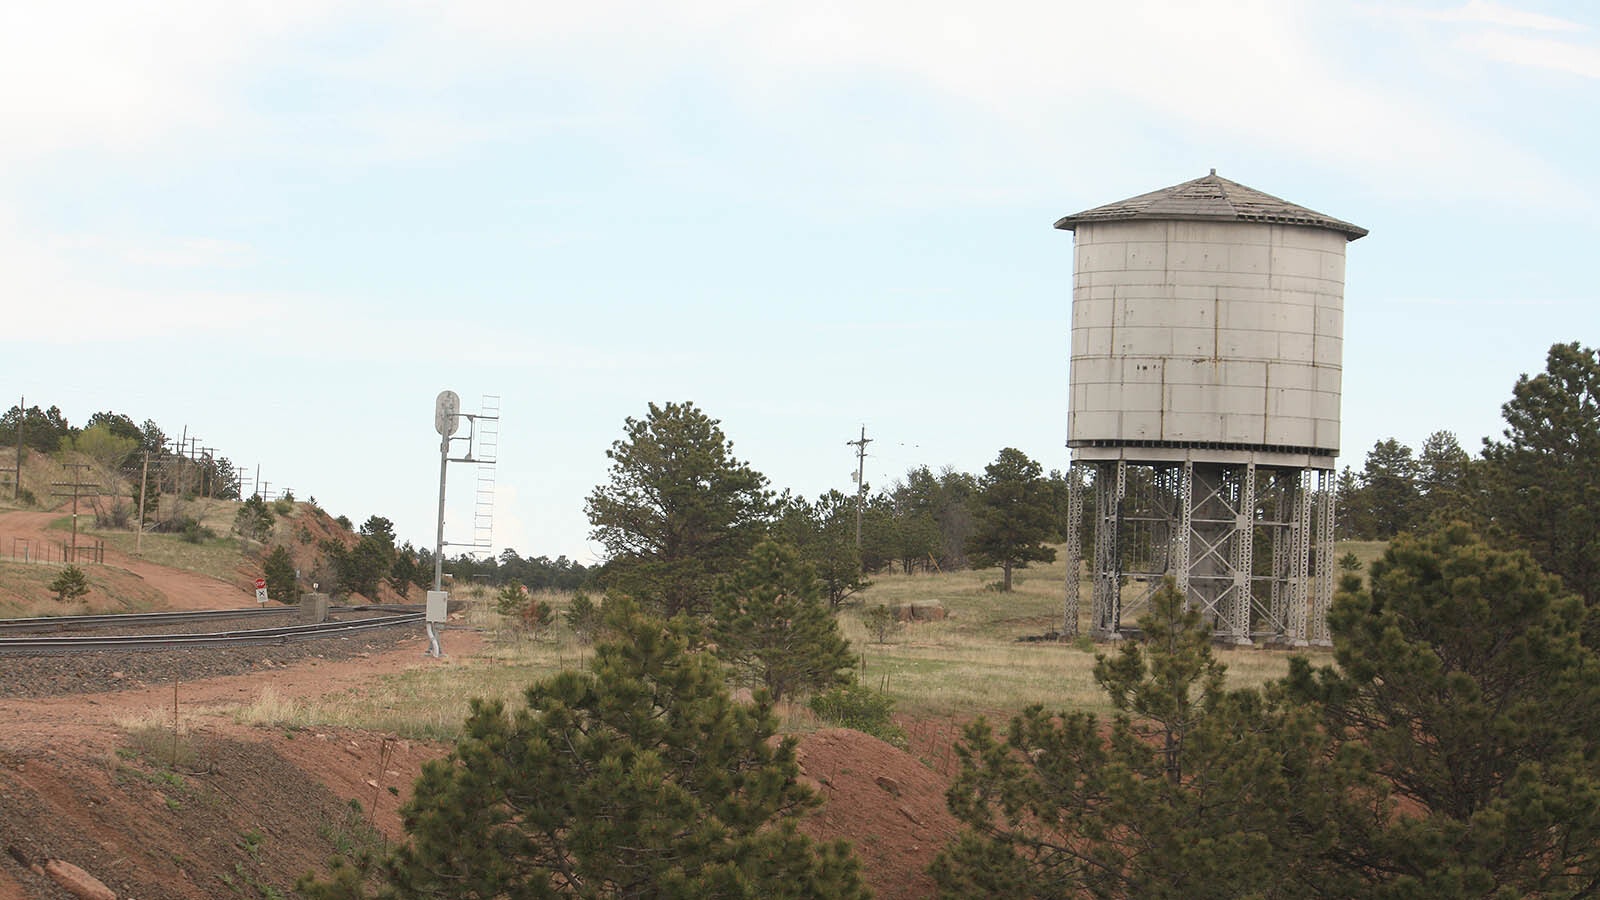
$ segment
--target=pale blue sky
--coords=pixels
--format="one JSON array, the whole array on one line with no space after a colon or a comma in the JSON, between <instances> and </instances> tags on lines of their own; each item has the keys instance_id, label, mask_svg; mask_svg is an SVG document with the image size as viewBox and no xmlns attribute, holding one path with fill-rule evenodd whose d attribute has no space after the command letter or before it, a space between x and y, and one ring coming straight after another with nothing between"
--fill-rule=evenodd
<instances>
[{"instance_id":1,"label":"pale blue sky","mask_svg":"<svg viewBox=\"0 0 1600 900\"><path fill-rule=\"evenodd\" d=\"M1056 217L1217 171L1221 175L1372 230L1348 249L1342 463L1358 467L1373 442L1391 435L1415 447L1433 429L1453 429L1470 450L1501 428L1499 411L1519 373L1539 370L1551 342L1600 343L1596 139L1600 124L1600 14L1588 3L1119 2L516 3L16 4L0 15L0 403L57 403L75 425L104 408L191 430L241 465L353 519L389 515L404 538L430 545L438 464L431 405L439 389L503 398L495 546L595 562L582 500L607 475L606 449L649 401L692 400L721 421L737 452L781 488L851 490L852 438L868 427L868 482L879 487L918 463L978 472L1006 445L1064 469L1072 235L1050 228ZM447 538L470 539L470 514L453 502ZM466 500L473 472L456 465L451 497Z\"/></svg>"}]
</instances>

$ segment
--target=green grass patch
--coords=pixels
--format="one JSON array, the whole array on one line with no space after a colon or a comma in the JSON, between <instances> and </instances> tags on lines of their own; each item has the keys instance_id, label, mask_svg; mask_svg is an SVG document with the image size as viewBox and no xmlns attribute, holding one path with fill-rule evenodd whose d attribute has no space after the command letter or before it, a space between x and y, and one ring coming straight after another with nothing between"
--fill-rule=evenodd
<instances>
[{"instance_id":1,"label":"green grass patch","mask_svg":"<svg viewBox=\"0 0 1600 900\"><path fill-rule=\"evenodd\" d=\"M245 560L236 537L218 537L206 539L197 544L186 541L180 535L148 533L144 534L141 542L135 533L122 531L97 530L92 533L95 539L104 540L107 546L131 556L135 556L159 565L199 573L230 583L237 578L237 567ZM140 545L140 551L135 552L136 545Z\"/></svg>"},{"instance_id":2,"label":"green grass patch","mask_svg":"<svg viewBox=\"0 0 1600 900\"><path fill-rule=\"evenodd\" d=\"M61 564L0 561L0 618L19 618L92 614L108 612L141 612L155 609L160 595L139 580L107 567L89 563L79 564L85 575L91 593L75 600L63 602L57 600L49 586L63 568Z\"/></svg>"},{"instance_id":3,"label":"green grass patch","mask_svg":"<svg viewBox=\"0 0 1600 900\"><path fill-rule=\"evenodd\" d=\"M1388 541L1342 541L1336 543L1334 550L1334 558L1336 562L1336 573L1335 578L1337 583L1338 572L1337 561L1349 554L1354 554L1361 564L1360 574L1365 584L1368 569L1373 562L1380 558L1388 547Z\"/></svg>"}]
</instances>

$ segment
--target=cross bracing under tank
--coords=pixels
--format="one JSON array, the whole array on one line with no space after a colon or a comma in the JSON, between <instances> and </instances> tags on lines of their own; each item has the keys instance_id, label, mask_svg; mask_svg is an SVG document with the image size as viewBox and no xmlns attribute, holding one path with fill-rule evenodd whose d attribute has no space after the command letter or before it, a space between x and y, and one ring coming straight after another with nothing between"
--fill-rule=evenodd
<instances>
[{"instance_id":1,"label":"cross bracing under tank","mask_svg":"<svg viewBox=\"0 0 1600 900\"><path fill-rule=\"evenodd\" d=\"M1333 479L1331 471L1251 462L1220 463L1190 460L1167 462L1096 461L1075 463L1070 477L1068 563L1070 573L1061 633L1071 637L1081 630L1077 577L1083 558L1085 516L1092 510L1091 605L1087 626L1096 640L1124 637L1165 579L1170 577L1192 607L1200 609L1219 640L1239 644L1262 642L1298 645L1327 642L1325 619L1332 586Z\"/></svg>"}]
</instances>

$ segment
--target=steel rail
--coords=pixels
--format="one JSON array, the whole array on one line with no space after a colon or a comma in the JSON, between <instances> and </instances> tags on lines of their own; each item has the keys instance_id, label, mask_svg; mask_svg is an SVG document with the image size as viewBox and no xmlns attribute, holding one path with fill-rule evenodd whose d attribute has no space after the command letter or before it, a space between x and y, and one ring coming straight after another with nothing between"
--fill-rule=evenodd
<instances>
[{"instance_id":1,"label":"steel rail","mask_svg":"<svg viewBox=\"0 0 1600 900\"><path fill-rule=\"evenodd\" d=\"M108 614L0 619L0 633L16 632L84 630L133 625L160 625L219 619L268 617L291 615L295 612L295 606L245 607L233 609L174 611L145 613ZM374 611L399 613L421 611L423 607L413 604L368 604L370 605L329 607L330 614L363 611Z\"/></svg>"},{"instance_id":2,"label":"steel rail","mask_svg":"<svg viewBox=\"0 0 1600 900\"><path fill-rule=\"evenodd\" d=\"M119 651L167 650L279 644L413 623L422 620L423 612L409 612L395 615L348 621L202 634L126 635L96 637L84 636L55 636L0 638L0 655Z\"/></svg>"},{"instance_id":3,"label":"steel rail","mask_svg":"<svg viewBox=\"0 0 1600 900\"><path fill-rule=\"evenodd\" d=\"M68 616L51 616L0 620L0 632L29 631L56 631L103 628L130 625L155 625L228 618L253 618L292 613L292 607L258 608L253 607L230 610L213 610Z\"/></svg>"}]
</instances>

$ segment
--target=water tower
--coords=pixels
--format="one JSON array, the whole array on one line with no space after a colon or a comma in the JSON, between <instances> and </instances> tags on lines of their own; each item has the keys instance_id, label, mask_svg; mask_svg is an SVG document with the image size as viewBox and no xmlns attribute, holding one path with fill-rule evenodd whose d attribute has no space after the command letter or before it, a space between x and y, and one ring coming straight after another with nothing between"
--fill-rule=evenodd
<instances>
[{"instance_id":1,"label":"water tower","mask_svg":"<svg viewBox=\"0 0 1600 900\"><path fill-rule=\"evenodd\" d=\"M1208 176L1061 218L1054 227L1075 232L1069 425L1072 466L1065 635L1078 632L1082 517L1093 516L1091 633L1097 638L1116 638L1168 574L1224 640L1235 642L1326 643L1326 614L1333 587L1334 462L1339 446L1345 245L1368 231L1215 175Z\"/></svg>"}]
</instances>

